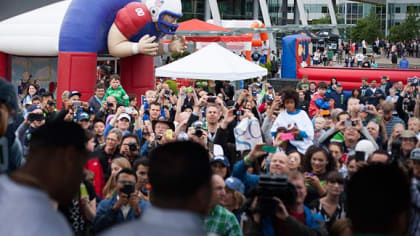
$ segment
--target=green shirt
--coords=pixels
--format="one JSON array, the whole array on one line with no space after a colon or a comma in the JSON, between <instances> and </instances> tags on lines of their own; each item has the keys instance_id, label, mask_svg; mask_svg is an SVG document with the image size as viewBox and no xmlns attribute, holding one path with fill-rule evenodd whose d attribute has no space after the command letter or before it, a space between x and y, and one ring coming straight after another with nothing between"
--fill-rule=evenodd
<instances>
[{"instance_id":1,"label":"green shirt","mask_svg":"<svg viewBox=\"0 0 420 236\"><path fill-rule=\"evenodd\" d=\"M297 89L302 90L307 90L305 91L309 90L310 84L310 82L304 82L300 81L299 83L298 81L297 88Z\"/></svg>"},{"instance_id":2,"label":"green shirt","mask_svg":"<svg viewBox=\"0 0 420 236\"><path fill-rule=\"evenodd\" d=\"M215 233L221 236L241 236L242 234L240 226L234 214L229 211L225 208L219 205L212 208L209 214L204 221L204 228L207 233Z\"/></svg>"},{"instance_id":3,"label":"green shirt","mask_svg":"<svg viewBox=\"0 0 420 236\"><path fill-rule=\"evenodd\" d=\"M117 103L122 104L125 106L128 106L129 104L129 97L126 92L121 85L116 89L115 90L110 86L106 91L106 93L103 99L103 102L105 102L108 96L114 96L117 101Z\"/></svg>"},{"instance_id":4,"label":"green shirt","mask_svg":"<svg viewBox=\"0 0 420 236\"><path fill-rule=\"evenodd\" d=\"M327 56L329 60L332 60L333 56L333 52L334 51L330 50L327 52Z\"/></svg>"},{"instance_id":5,"label":"green shirt","mask_svg":"<svg viewBox=\"0 0 420 236\"><path fill-rule=\"evenodd\" d=\"M338 132L332 137L330 141L332 142L336 142L343 143L345 139L344 138L343 132L341 131Z\"/></svg>"}]
</instances>

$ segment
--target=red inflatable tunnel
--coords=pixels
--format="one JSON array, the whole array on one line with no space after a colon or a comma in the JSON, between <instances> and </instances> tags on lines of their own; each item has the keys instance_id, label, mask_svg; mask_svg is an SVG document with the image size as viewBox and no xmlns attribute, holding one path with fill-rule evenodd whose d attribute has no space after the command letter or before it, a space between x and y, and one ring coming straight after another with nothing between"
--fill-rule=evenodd
<instances>
[{"instance_id":1,"label":"red inflatable tunnel","mask_svg":"<svg viewBox=\"0 0 420 236\"><path fill-rule=\"evenodd\" d=\"M303 75L307 75L309 80L313 81L318 83L322 81L328 84L330 83L331 78L335 77L339 83L343 84L344 90L352 90L356 88L360 88L362 78L366 78L370 81L377 80L379 83L382 76L388 76L392 82L399 81L403 81L404 85L407 81L407 79L416 76L420 78L420 70L408 70L388 69L384 68L378 69L359 68L333 67L306 67L304 68L298 68L297 74L297 78L302 78Z\"/></svg>"}]
</instances>

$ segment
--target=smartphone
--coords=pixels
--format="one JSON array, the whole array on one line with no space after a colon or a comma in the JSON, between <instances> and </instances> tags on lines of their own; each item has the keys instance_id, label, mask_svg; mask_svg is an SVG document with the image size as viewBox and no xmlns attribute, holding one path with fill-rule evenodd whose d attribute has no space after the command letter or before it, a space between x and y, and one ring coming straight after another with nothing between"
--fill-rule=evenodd
<instances>
[{"instance_id":1,"label":"smartphone","mask_svg":"<svg viewBox=\"0 0 420 236\"><path fill-rule=\"evenodd\" d=\"M80 186L80 193L81 197L88 197L88 194L86 186L82 183Z\"/></svg>"},{"instance_id":2,"label":"smartphone","mask_svg":"<svg viewBox=\"0 0 420 236\"><path fill-rule=\"evenodd\" d=\"M365 152L361 151L357 151L356 150L355 155L356 162L363 161L365 161Z\"/></svg>"},{"instance_id":3,"label":"smartphone","mask_svg":"<svg viewBox=\"0 0 420 236\"><path fill-rule=\"evenodd\" d=\"M133 108L131 107L125 107L125 112L129 114L131 114L133 112Z\"/></svg>"},{"instance_id":4,"label":"smartphone","mask_svg":"<svg viewBox=\"0 0 420 236\"><path fill-rule=\"evenodd\" d=\"M276 151L276 147L269 145L265 145L262 147L262 151L264 152L271 153L275 153Z\"/></svg>"},{"instance_id":5,"label":"smartphone","mask_svg":"<svg viewBox=\"0 0 420 236\"><path fill-rule=\"evenodd\" d=\"M352 121L345 120L347 121L344 122L344 126L349 127L353 126L352 125Z\"/></svg>"},{"instance_id":6,"label":"smartphone","mask_svg":"<svg viewBox=\"0 0 420 236\"><path fill-rule=\"evenodd\" d=\"M173 133L174 132L170 129L168 129L167 131L166 129L166 134L165 134L167 138L172 139Z\"/></svg>"},{"instance_id":7,"label":"smartphone","mask_svg":"<svg viewBox=\"0 0 420 236\"><path fill-rule=\"evenodd\" d=\"M146 103L146 99L144 95L141 95L141 105L147 104Z\"/></svg>"},{"instance_id":8,"label":"smartphone","mask_svg":"<svg viewBox=\"0 0 420 236\"><path fill-rule=\"evenodd\" d=\"M78 101L76 101L72 103L72 106L75 107L80 107L82 104L82 102Z\"/></svg>"},{"instance_id":9,"label":"smartphone","mask_svg":"<svg viewBox=\"0 0 420 236\"><path fill-rule=\"evenodd\" d=\"M280 140L284 141L289 140L294 140L295 138L293 133L284 133L280 135Z\"/></svg>"}]
</instances>

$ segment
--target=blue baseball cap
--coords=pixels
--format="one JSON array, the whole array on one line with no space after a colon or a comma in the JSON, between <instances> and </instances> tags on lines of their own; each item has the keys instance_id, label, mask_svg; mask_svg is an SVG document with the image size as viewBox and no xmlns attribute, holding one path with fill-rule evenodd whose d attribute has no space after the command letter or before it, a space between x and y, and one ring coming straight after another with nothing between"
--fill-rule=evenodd
<instances>
[{"instance_id":1,"label":"blue baseball cap","mask_svg":"<svg viewBox=\"0 0 420 236\"><path fill-rule=\"evenodd\" d=\"M216 156L212 158L211 157L210 164L216 163L214 162L219 162L223 164L226 167L230 167L230 163L228 159L224 156L223 156L219 155L221 156Z\"/></svg>"},{"instance_id":2,"label":"blue baseball cap","mask_svg":"<svg viewBox=\"0 0 420 236\"><path fill-rule=\"evenodd\" d=\"M68 96L68 98L72 98L70 97L77 95L79 96L79 99L82 95L80 92L76 91L71 91Z\"/></svg>"},{"instance_id":3,"label":"blue baseball cap","mask_svg":"<svg viewBox=\"0 0 420 236\"><path fill-rule=\"evenodd\" d=\"M88 120L89 122L90 118L89 114L85 112L80 112L82 113L79 113L77 117L77 121Z\"/></svg>"},{"instance_id":4,"label":"blue baseball cap","mask_svg":"<svg viewBox=\"0 0 420 236\"><path fill-rule=\"evenodd\" d=\"M238 191L242 194L244 194L245 190L245 187L241 180L235 177L233 177L231 176L225 180L225 183L228 188L232 190Z\"/></svg>"},{"instance_id":5,"label":"blue baseball cap","mask_svg":"<svg viewBox=\"0 0 420 236\"><path fill-rule=\"evenodd\" d=\"M28 114L29 113L33 111L38 109L42 110L42 107L39 105L34 104L36 105L31 105L27 110Z\"/></svg>"}]
</instances>

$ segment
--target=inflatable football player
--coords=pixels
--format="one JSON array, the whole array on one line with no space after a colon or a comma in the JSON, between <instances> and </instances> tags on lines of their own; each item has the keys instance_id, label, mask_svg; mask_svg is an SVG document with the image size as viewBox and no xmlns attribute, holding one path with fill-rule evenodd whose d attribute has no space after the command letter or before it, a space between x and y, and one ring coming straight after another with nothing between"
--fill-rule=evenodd
<instances>
[{"instance_id":1,"label":"inflatable football player","mask_svg":"<svg viewBox=\"0 0 420 236\"><path fill-rule=\"evenodd\" d=\"M122 58L139 54L143 54L151 56L160 55L176 52L181 53L185 50L185 39L174 37L172 41L168 44L161 44L157 42L166 34L174 35L178 26L176 23L178 18L182 17L182 6L180 0L147 0L144 2L132 2L128 4L118 12L116 17L110 29L108 36L108 49L111 55Z\"/></svg>"}]
</instances>

